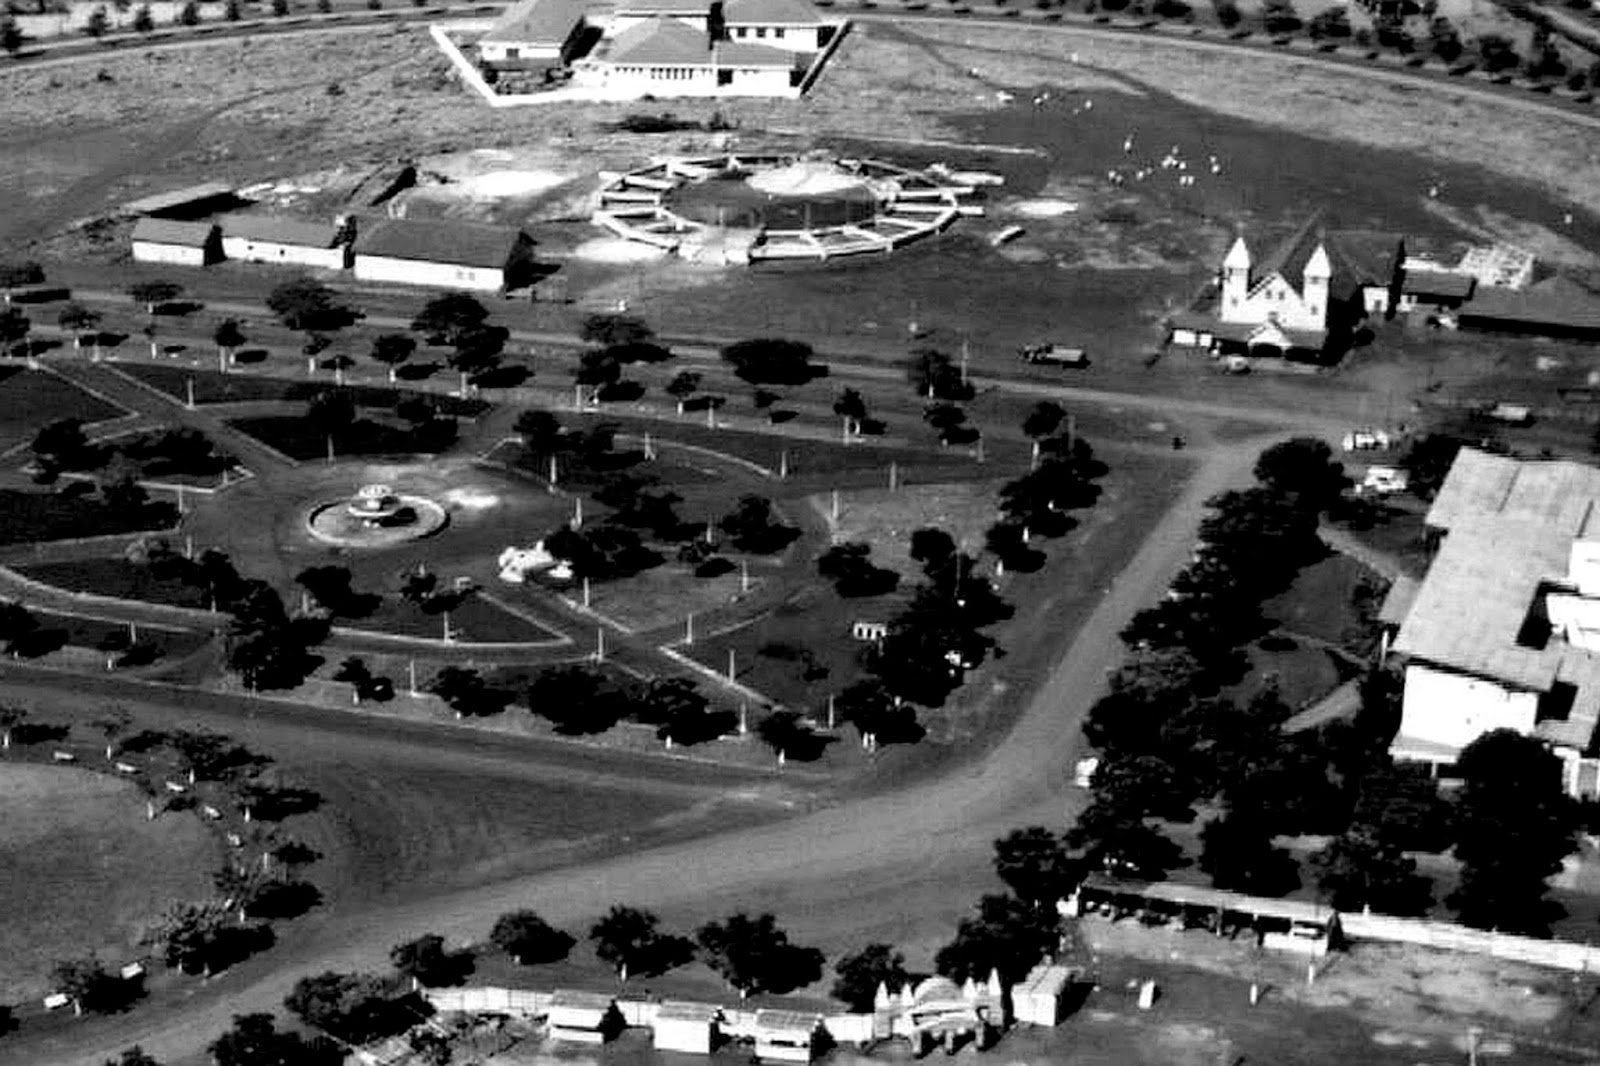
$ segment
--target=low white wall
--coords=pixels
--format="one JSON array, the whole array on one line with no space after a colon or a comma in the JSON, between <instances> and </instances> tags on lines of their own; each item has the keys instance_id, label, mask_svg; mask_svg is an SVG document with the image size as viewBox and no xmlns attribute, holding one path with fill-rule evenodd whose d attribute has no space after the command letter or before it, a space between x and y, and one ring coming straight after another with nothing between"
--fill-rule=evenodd
<instances>
[{"instance_id":1,"label":"low white wall","mask_svg":"<svg viewBox=\"0 0 1600 1066\"><path fill-rule=\"evenodd\" d=\"M1578 972L1600 972L1600 948L1566 941L1538 939L1484 931L1449 923L1371 914L1341 914L1341 927L1346 938L1355 941L1365 940L1416 944L1444 950L1458 951Z\"/></svg>"}]
</instances>

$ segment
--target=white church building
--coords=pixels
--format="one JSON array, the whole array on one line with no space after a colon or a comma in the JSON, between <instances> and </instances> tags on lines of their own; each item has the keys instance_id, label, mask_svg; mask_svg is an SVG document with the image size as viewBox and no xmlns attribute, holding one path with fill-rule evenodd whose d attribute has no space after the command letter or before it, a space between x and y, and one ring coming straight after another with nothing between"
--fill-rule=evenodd
<instances>
[{"instance_id":1,"label":"white church building","mask_svg":"<svg viewBox=\"0 0 1600 1066\"><path fill-rule=\"evenodd\" d=\"M1600 469L1569 461L1521 460L1463 448L1427 514L1427 525L1442 537L1441 547L1421 583L1398 581L1382 614L1399 625L1390 650L1405 664L1402 721L1389 750L1395 760L1426 763L1446 775L1464 747L1486 732L1504 728L1543 739L1561 760L1566 791L1579 798L1600 795L1600 762L1594 745L1600 721Z\"/></svg>"}]
</instances>

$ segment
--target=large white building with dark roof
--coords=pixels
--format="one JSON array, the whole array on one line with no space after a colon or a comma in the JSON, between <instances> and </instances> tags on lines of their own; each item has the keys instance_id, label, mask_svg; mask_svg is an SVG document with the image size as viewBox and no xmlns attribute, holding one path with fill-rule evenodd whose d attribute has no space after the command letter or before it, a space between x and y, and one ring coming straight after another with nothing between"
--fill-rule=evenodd
<instances>
[{"instance_id":1,"label":"large white building with dark roof","mask_svg":"<svg viewBox=\"0 0 1600 1066\"><path fill-rule=\"evenodd\" d=\"M491 292L517 286L533 264L533 241L517 228L450 220L385 218L359 224L354 245L354 276L359 280Z\"/></svg>"},{"instance_id":2,"label":"large white building with dark roof","mask_svg":"<svg viewBox=\"0 0 1600 1066\"><path fill-rule=\"evenodd\" d=\"M1488 731L1505 728L1545 740L1562 761L1565 787L1573 796L1600 796L1600 764L1594 744L1600 719L1600 469L1573 462L1517 460L1468 448L1461 451L1427 515L1426 524L1443 538L1439 551L1409 603L1385 605L1400 624L1390 649L1405 665L1402 723L1389 751L1398 760L1449 767L1470 742Z\"/></svg>"}]
</instances>

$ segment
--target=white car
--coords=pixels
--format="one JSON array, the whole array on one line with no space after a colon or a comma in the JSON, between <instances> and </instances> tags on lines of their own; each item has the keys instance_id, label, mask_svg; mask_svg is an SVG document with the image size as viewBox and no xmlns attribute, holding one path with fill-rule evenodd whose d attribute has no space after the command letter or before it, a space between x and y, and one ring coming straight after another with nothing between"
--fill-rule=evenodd
<instances>
[{"instance_id":1,"label":"white car","mask_svg":"<svg viewBox=\"0 0 1600 1066\"><path fill-rule=\"evenodd\" d=\"M1375 466L1368 468L1359 487L1360 493L1383 496L1406 491L1409 486L1409 476L1407 472L1393 467Z\"/></svg>"},{"instance_id":2,"label":"white car","mask_svg":"<svg viewBox=\"0 0 1600 1066\"><path fill-rule=\"evenodd\" d=\"M1388 450L1392 443L1389 435L1385 430L1357 429L1344 435L1342 445L1344 451Z\"/></svg>"}]
</instances>

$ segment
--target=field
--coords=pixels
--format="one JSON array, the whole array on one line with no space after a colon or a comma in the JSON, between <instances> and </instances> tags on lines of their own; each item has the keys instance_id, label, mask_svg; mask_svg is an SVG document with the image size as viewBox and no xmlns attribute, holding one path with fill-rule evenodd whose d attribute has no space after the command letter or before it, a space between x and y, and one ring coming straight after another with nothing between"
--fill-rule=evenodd
<instances>
[{"instance_id":1,"label":"field","mask_svg":"<svg viewBox=\"0 0 1600 1066\"><path fill-rule=\"evenodd\" d=\"M1344 555L1333 553L1302 570L1288 590L1261 605L1262 615L1296 634L1337 646L1358 655L1370 654L1376 642L1376 626L1373 620L1388 584L1360 563Z\"/></svg>"},{"instance_id":2,"label":"field","mask_svg":"<svg viewBox=\"0 0 1600 1066\"><path fill-rule=\"evenodd\" d=\"M334 454L350 457L402 456L437 453L446 450L454 443L453 436L447 437L410 427L405 428L369 419L360 419L343 429L333 438ZM326 458L329 454L329 439L322 427L306 416L284 415L230 420L229 425L281 453L299 461Z\"/></svg>"},{"instance_id":3,"label":"field","mask_svg":"<svg viewBox=\"0 0 1600 1066\"><path fill-rule=\"evenodd\" d=\"M197 817L173 814L147 823L142 799L133 785L83 770L0 762L0 897L11 914L28 919L0 923L0 1002L15 1002L42 993L49 970L58 961L97 951L109 965L135 957L138 932L169 903L202 898L210 893L210 874L219 857L218 848Z\"/></svg>"},{"instance_id":4,"label":"field","mask_svg":"<svg viewBox=\"0 0 1600 1066\"><path fill-rule=\"evenodd\" d=\"M70 418L92 423L119 417L127 413L121 408L89 395L56 374L45 371L31 371L19 366L0 366L0 448L0 452L8 451L31 440L36 431L52 421Z\"/></svg>"}]
</instances>

